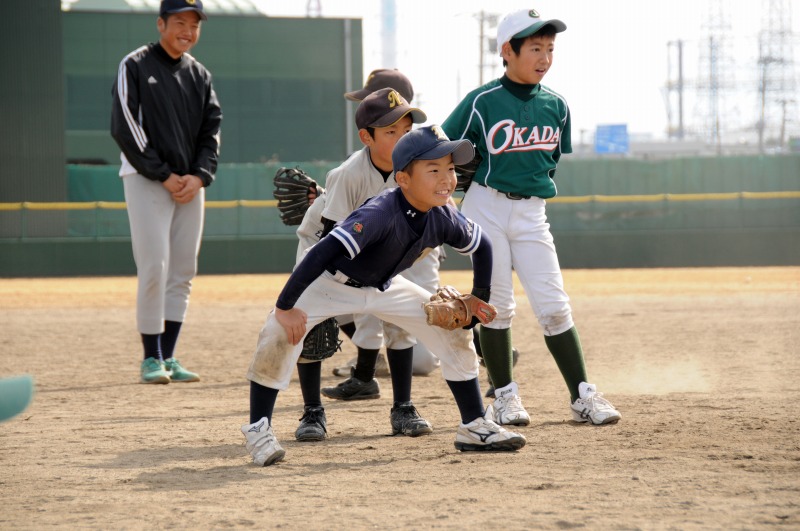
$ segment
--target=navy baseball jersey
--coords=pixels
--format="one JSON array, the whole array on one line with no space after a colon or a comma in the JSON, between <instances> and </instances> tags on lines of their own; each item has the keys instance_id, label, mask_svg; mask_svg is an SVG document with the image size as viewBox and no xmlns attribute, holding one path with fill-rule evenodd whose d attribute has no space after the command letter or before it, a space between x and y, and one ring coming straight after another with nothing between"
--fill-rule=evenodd
<instances>
[{"instance_id":1,"label":"navy baseball jersey","mask_svg":"<svg viewBox=\"0 0 800 531\"><path fill-rule=\"evenodd\" d=\"M402 193L398 187L384 192L369 200L330 232L330 236L339 240L345 247L349 256L338 258L332 265L338 270L361 283L384 290L391 284L391 278L412 266L415 262L433 249L445 243L464 255L471 255L477 248L481 239L481 228L451 206L435 207L426 213L411 210L402 206ZM414 231L405 216L423 216L427 218L420 235Z\"/></svg>"}]
</instances>

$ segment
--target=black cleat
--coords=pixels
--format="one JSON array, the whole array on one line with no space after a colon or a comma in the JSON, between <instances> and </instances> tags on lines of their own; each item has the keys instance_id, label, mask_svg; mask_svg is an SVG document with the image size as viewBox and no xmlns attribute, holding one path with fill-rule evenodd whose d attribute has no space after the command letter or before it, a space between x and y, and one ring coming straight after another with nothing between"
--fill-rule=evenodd
<instances>
[{"instance_id":1,"label":"black cleat","mask_svg":"<svg viewBox=\"0 0 800 531\"><path fill-rule=\"evenodd\" d=\"M326 418L324 408L320 406L304 407L304 413L300 420L300 423L295 433L295 437L297 441L319 441L323 440L327 437Z\"/></svg>"},{"instance_id":2,"label":"black cleat","mask_svg":"<svg viewBox=\"0 0 800 531\"><path fill-rule=\"evenodd\" d=\"M412 402L407 402L396 403L391 411L390 417L393 435L401 434L412 437L416 437L422 435L432 433L432 428L429 422L422 418L418 413Z\"/></svg>"},{"instance_id":3,"label":"black cleat","mask_svg":"<svg viewBox=\"0 0 800 531\"><path fill-rule=\"evenodd\" d=\"M380 397L380 389L378 381L375 379L365 382L353 376L334 387L326 387L321 390L322 394L329 398L348 401L353 400L376 399Z\"/></svg>"}]
</instances>

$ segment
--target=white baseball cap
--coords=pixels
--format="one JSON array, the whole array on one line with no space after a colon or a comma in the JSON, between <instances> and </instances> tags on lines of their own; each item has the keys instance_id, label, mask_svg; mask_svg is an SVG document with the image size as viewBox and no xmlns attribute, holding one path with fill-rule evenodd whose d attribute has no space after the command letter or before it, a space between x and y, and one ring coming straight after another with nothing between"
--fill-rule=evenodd
<instances>
[{"instance_id":1,"label":"white baseball cap","mask_svg":"<svg viewBox=\"0 0 800 531\"><path fill-rule=\"evenodd\" d=\"M545 20L541 16L535 9L522 9L510 13L505 16L498 25L497 36L497 46L499 54L502 56L502 46L514 38L523 38L531 35L548 25L553 27L557 33L562 32L566 30L566 23L556 19Z\"/></svg>"}]
</instances>

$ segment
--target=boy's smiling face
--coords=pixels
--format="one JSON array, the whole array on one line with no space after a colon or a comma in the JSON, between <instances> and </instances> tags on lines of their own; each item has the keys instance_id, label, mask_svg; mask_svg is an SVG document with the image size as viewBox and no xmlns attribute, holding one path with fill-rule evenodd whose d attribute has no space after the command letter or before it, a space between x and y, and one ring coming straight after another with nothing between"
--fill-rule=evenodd
<instances>
[{"instance_id":1,"label":"boy's smiling face","mask_svg":"<svg viewBox=\"0 0 800 531\"><path fill-rule=\"evenodd\" d=\"M171 14L166 21L160 17L157 20L157 25L160 36L160 42L165 51L172 57L176 59L180 57L184 53L188 52L197 42L200 36L201 24L200 16L195 11L188 11Z\"/></svg>"},{"instance_id":2,"label":"boy's smiling face","mask_svg":"<svg viewBox=\"0 0 800 531\"><path fill-rule=\"evenodd\" d=\"M396 175L396 179L406 199L413 207L420 211L425 212L436 206L443 206L447 204L455 188L457 181L452 155L450 154L438 159L428 160L415 160L410 167L410 173L399 171Z\"/></svg>"},{"instance_id":3,"label":"boy's smiling face","mask_svg":"<svg viewBox=\"0 0 800 531\"><path fill-rule=\"evenodd\" d=\"M555 40L555 36L541 36L533 35L525 40L520 49L519 55L515 54L509 43L504 44L502 50L502 57L507 62L506 75L512 81L522 84L539 84L552 65Z\"/></svg>"}]
</instances>

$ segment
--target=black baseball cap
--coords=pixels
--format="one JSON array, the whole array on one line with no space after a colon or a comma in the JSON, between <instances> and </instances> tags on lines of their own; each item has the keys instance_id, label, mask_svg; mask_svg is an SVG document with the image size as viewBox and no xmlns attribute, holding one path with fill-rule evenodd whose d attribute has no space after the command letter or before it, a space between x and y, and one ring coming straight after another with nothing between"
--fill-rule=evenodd
<instances>
[{"instance_id":1,"label":"black baseball cap","mask_svg":"<svg viewBox=\"0 0 800 531\"><path fill-rule=\"evenodd\" d=\"M196 11L202 20L207 20L207 17L203 10L202 0L162 0L160 6L160 16L176 13L190 11Z\"/></svg>"},{"instance_id":2,"label":"black baseball cap","mask_svg":"<svg viewBox=\"0 0 800 531\"><path fill-rule=\"evenodd\" d=\"M356 109L355 120L358 129L387 127L394 124L408 114L412 115L412 123L423 123L428 120L426 114L418 108L411 107L405 98L396 90L392 88L383 88L366 96Z\"/></svg>"},{"instance_id":3,"label":"black baseball cap","mask_svg":"<svg viewBox=\"0 0 800 531\"><path fill-rule=\"evenodd\" d=\"M392 153L392 160L395 171L404 170L413 160L435 160L452 153L453 164L462 165L472 161L475 155L474 147L469 140L450 141L439 125L432 125L418 128L406 134L397 141Z\"/></svg>"},{"instance_id":4,"label":"black baseball cap","mask_svg":"<svg viewBox=\"0 0 800 531\"><path fill-rule=\"evenodd\" d=\"M363 88L359 90L348 92L344 94L345 98L352 101L360 102L370 94L380 89L390 87L396 90L409 102L413 100L414 94L413 88L409 79L397 69L378 69L372 71L369 75Z\"/></svg>"}]
</instances>

